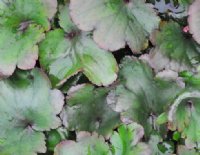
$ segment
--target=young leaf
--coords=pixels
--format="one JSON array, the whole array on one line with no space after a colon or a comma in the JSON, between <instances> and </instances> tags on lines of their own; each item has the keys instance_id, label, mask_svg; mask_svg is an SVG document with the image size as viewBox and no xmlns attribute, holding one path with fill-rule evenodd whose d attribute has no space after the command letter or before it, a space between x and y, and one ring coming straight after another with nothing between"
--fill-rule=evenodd
<instances>
[{"instance_id":1,"label":"young leaf","mask_svg":"<svg viewBox=\"0 0 200 155\"><path fill-rule=\"evenodd\" d=\"M114 51L124 47L127 43L133 52L139 52L147 47L148 41L147 37L154 29L158 28L159 23L160 19L159 18L149 4L145 4L145 0L71 0L70 5L70 12L72 19L77 26L82 30L87 31L93 31L93 37L100 47L107 50Z\"/></svg>"},{"instance_id":2,"label":"young leaf","mask_svg":"<svg viewBox=\"0 0 200 155\"><path fill-rule=\"evenodd\" d=\"M78 72L81 71L87 76L90 81L97 85L102 85L106 86L112 83L117 78L117 74L118 70L117 64L112 54L105 51L99 48L90 37L90 34L85 32L81 32L71 21L68 15L68 6L65 6L61 11L59 18L61 27L65 30L57 29L46 34L46 39L40 44L40 62L43 67L47 70L54 81L55 85L60 85L69 78Z\"/></svg>"},{"instance_id":3,"label":"young leaf","mask_svg":"<svg viewBox=\"0 0 200 155\"><path fill-rule=\"evenodd\" d=\"M16 67L16 66L21 69L25 70L30 69L34 67L38 56L38 44L44 36L43 32L49 29L50 26L49 23L46 10L44 4L39 0L6 0L0 2L0 25L1 23L0 32L1 36L0 37L0 77L4 76L8 76L12 75Z\"/></svg>"},{"instance_id":4,"label":"young leaf","mask_svg":"<svg viewBox=\"0 0 200 155\"><path fill-rule=\"evenodd\" d=\"M154 78L153 73L150 67L146 64L136 59L137 58L126 57L122 62L119 75L120 83L114 91L112 91L108 97L108 102L113 109L118 112L121 112L121 117L130 119L139 123L143 126L145 130L145 134L148 135L152 128L155 127L155 119L158 114L162 113L165 107L176 95L181 89L175 82Z\"/></svg>"},{"instance_id":5,"label":"young leaf","mask_svg":"<svg viewBox=\"0 0 200 155\"><path fill-rule=\"evenodd\" d=\"M61 142L61 143L56 146L55 150L54 155L111 155L108 145L102 136L99 136L95 133L91 134L87 132L82 132L84 131L77 133L77 142L69 140Z\"/></svg>"},{"instance_id":6,"label":"young leaf","mask_svg":"<svg viewBox=\"0 0 200 155\"><path fill-rule=\"evenodd\" d=\"M144 143L139 142L142 137L143 137L144 133L143 127L135 123L134 123L127 125L123 125L118 128L118 132L115 131L111 137L111 142L113 155L150 155L151 153L151 151L148 146Z\"/></svg>"},{"instance_id":7,"label":"young leaf","mask_svg":"<svg viewBox=\"0 0 200 155\"><path fill-rule=\"evenodd\" d=\"M95 131L103 135L108 135L112 130L119 122L119 114L113 111L107 104L106 97L108 93L108 89L102 88L95 89L94 86L87 84L83 85L79 85L75 87L72 87L68 94L67 100L67 104L64 108L63 112L61 113L61 117L65 126L70 130L83 131Z\"/></svg>"},{"instance_id":8,"label":"young leaf","mask_svg":"<svg viewBox=\"0 0 200 155\"><path fill-rule=\"evenodd\" d=\"M48 132L47 135L46 145L48 150L53 151L54 151L54 149L58 143L62 140L62 138L58 131L56 130L52 130Z\"/></svg>"},{"instance_id":9,"label":"young leaf","mask_svg":"<svg viewBox=\"0 0 200 155\"><path fill-rule=\"evenodd\" d=\"M38 69L31 70L33 71L23 73L23 72L18 73L14 78L9 79L0 81L0 120L0 154L5 155L9 155L13 154L18 155L35 155L38 153L45 153L46 149L45 142L45 135L41 132L56 128L61 125L61 121L57 116L60 112L64 103L64 98L61 92L57 89L52 90L49 82L46 76Z\"/></svg>"}]
</instances>

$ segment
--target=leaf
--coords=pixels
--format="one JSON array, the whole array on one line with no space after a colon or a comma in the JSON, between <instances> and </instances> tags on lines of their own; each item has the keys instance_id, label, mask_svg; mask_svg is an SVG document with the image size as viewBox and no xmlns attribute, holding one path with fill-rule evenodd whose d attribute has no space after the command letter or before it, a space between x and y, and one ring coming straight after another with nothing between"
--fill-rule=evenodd
<instances>
[{"instance_id":1,"label":"leaf","mask_svg":"<svg viewBox=\"0 0 200 155\"><path fill-rule=\"evenodd\" d=\"M181 28L177 23L173 22L169 22L162 27L156 38L156 44L158 49L157 52L161 52L160 56L161 55L165 55L162 57L164 58L159 60L155 58L157 54L155 53L153 57L160 62L155 62L158 64L158 63L162 66L169 66L176 71L181 71L184 69L189 68L194 69L197 65L199 63L200 57L200 49L198 45L188 36L189 34L184 33L181 29ZM166 57L171 61L170 64L166 62L164 57Z\"/></svg>"},{"instance_id":2,"label":"leaf","mask_svg":"<svg viewBox=\"0 0 200 155\"><path fill-rule=\"evenodd\" d=\"M57 11L57 4L58 6L57 2L58 4L57 0L41 0L43 3L47 11L48 18L51 19L53 18Z\"/></svg>"},{"instance_id":3,"label":"leaf","mask_svg":"<svg viewBox=\"0 0 200 155\"><path fill-rule=\"evenodd\" d=\"M64 83L59 89L65 94L67 94L67 93L71 87L75 86L79 83L83 83L83 81L82 80L86 78L82 73L80 73L76 74L75 76L73 76L67 80L68 81Z\"/></svg>"},{"instance_id":4,"label":"leaf","mask_svg":"<svg viewBox=\"0 0 200 155\"><path fill-rule=\"evenodd\" d=\"M77 142L69 140L61 142L61 143L56 146L55 150L54 155L111 155L110 151L109 150L108 144L107 144L102 136L99 136L95 133L91 134L87 132L82 132L84 131L77 133Z\"/></svg>"},{"instance_id":5,"label":"leaf","mask_svg":"<svg viewBox=\"0 0 200 155\"><path fill-rule=\"evenodd\" d=\"M29 72L21 72L13 78L0 81L0 120L0 154L5 155L35 155L38 153L45 153L46 149L45 142L45 137L42 131L47 131L51 129L54 129L61 125L61 121L57 116L60 112L64 103L64 98L61 92L55 89L51 91L51 87L46 75L38 69L35 69Z\"/></svg>"},{"instance_id":6,"label":"leaf","mask_svg":"<svg viewBox=\"0 0 200 155\"><path fill-rule=\"evenodd\" d=\"M183 71L185 72L181 72L180 71L179 76L183 78L187 86L188 87L197 88L198 89L200 85L200 73L198 70L196 73L192 72Z\"/></svg>"},{"instance_id":7,"label":"leaf","mask_svg":"<svg viewBox=\"0 0 200 155\"><path fill-rule=\"evenodd\" d=\"M145 54L140 57L140 59L145 61L153 68L156 73L162 72L164 70L168 70L176 72L186 71L196 71L196 68L191 66L189 66L183 62L177 61L173 59L171 59L167 56L163 54L159 48L154 48L148 53L150 54Z\"/></svg>"},{"instance_id":8,"label":"leaf","mask_svg":"<svg viewBox=\"0 0 200 155\"><path fill-rule=\"evenodd\" d=\"M48 30L50 25L47 17L47 10L44 8L47 7L43 4L47 4L47 0L33 0L35 1L29 0L5 0L0 2L0 13L1 17L0 22L4 27L14 28L12 29L16 32L18 28L20 28L21 25L20 24L24 22L29 21L34 24L42 26L45 30ZM39 13L39 17L38 15Z\"/></svg>"},{"instance_id":9,"label":"leaf","mask_svg":"<svg viewBox=\"0 0 200 155\"><path fill-rule=\"evenodd\" d=\"M113 150L113 155L150 155L151 153L151 151L148 146L144 143L139 142L139 140L143 137L144 133L143 127L135 123L131 123L133 124L126 125L122 125L118 128L118 132L115 131L111 137L111 143Z\"/></svg>"},{"instance_id":10,"label":"leaf","mask_svg":"<svg viewBox=\"0 0 200 155\"><path fill-rule=\"evenodd\" d=\"M46 39L40 44L40 62L43 67L48 71L53 80L53 84L54 82L57 86L62 84L69 78L78 72L82 71L88 78L92 82L97 85L102 85L106 86L110 84L117 79L117 75L118 69L116 61L111 53L109 53L97 47L97 46L91 38L89 33L83 32L77 29L71 21L68 15L68 8L66 5L61 11L59 18L61 27L65 30L57 29L46 34Z\"/></svg>"},{"instance_id":11,"label":"leaf","mask_svg":"<svg viewBox=\"0 0 200 155\"><path fill-rule=\"evenodd\" d=\"M195 0L192 5L191 4L188 12L189 17L188 18L189 28L190 32L193 36L193 37L200 45L200 33L199 29L200 21L199 23L200 17L200 0Z\"/></svg>"},{"instance_id":12,"label":"leaf","mask_svg":"<svg viewBox=\"0 0 200 155\"><path fill-rule=\"evenodd\" d=\"M46 138L46 145L48 150L53 151L54 151L54 149L58 143L62 140L62 138L60 134L57 130L53 130L49 131L46 135L47 135Z\"/></svg>"},{"instance_id":13,"label":"leaf","mask_svg":"<svg viewBox=\"0 0 200 155\"><path fill-rule=\"evenodd\" d=\"M152 134L148 143L151 149L152 153L152 155L172 155L174 151L169 144L168 144L164 142L163 142L162 138L158 135L154 134ZM163 150L160 149L159 146L160 148L159 144L160 145L162 146Z\"/></svg>"},{"instance_id":14,"label":"leaf","mask_svg":"<svg viewBox=\"0 0 200 155\"><path fill-rule=\"evenodd\" d=\"M160 125L161 124L163 124L167 122L168 121L168 117L166 113L165 112L161 114L157 117L156 123Z\"/></svg>"},{"instance_id":15,"label":"leaf","mask_svg":"<svg viewBox=\"0 0 200 155\"><path fill-rule=\"evenodd\" d=\"M185 138L186 138L186 146L190 148L197 146L195 145L199 143L200 143L200 134L199 136L200 130L200 124L199 120L200 114L199 110L200 108L200 92L197 90L185 90L185 92L184 92L177 97L172 103L173 103L170 107L168 114L168 117L169 129L173 130L173 131L177 129L178 131L182 133L182 137Z\"/></svg>"},{"instance_id":16,"label":"leaf","mask_svg":"<svg viewBox=\"0 0 200 155\"><path fill-rule=\"evenodd\" d=\"M124 118L129 120L129 119L141 124L144 127L146 136L148 136L152 129L152 128L156 128L155 124L155 120L158 114L162 113L165 107L176 95L181 89L176 83L170 80L162 80L154 77L151 68L146 64L140 61L135 58L129 57L125 57L121 64L120 73L119 72L120 84L116 88L116 89L111 92L108 97L108 102L113 109L118 112L121 112L122 121Z\"/></svg>"},{"instance_id":17,"label":"leaf","mask_svg":"<svg viewBox=\"0 0 200 155\"><path fill-rule=\"evenodd\" d=\"M63 123L69 130L84 131L95 131L103 135L108 135L112 130L119 122L119 114L113 111L107 104L106 97L109 91L105 88L99 88L95 89L94 86L87 84L82 84L84 85L79 85L75 87L72 87L70 91L69 89L67 100L67 105L65 106L61 116Z\"/></svg>"},{"instance_id":18,"label":"leaf","mask_svg":"<svg viewBox=\"0 0 200 155\"><path fill-rule=\"evenodd\" d=\"M12 75L16 67L16 66L21 69L24 70L30 69L34 67L38 56L38 44L44 37L44 31L49 29L50 26L45 9L45 6L38 0L6 0L0 2L0 26L1 24L0 31L1 34L0 39L0 77L8 76Z\"/></svg>"},{"instance_id":19,"label":"leaf","mask_svg":"<svg viewBox=\"0 0 200 155\"><path fill-rule=\"evenodd\" d=\"M93 31L93 37L100 47L107 50L114 51L119 49L125 47L126 43L133 50L131 51L138 53L143 49L147 48L148 41L147 37L154 29L158 28L159 23L160 19L159 18L149 4L145 4L145 0L84 0L71 0L70 5L70 13L73 21L81 30L86 31ZM142 19L147 19L146 21Z\"/></svg>"},{"instance_id":20,"label":"leaf","mask_svg":"<svg viewBox=\"0 0 200 155\"><path fill-rule=\"evenodd\" d=\"M178 148L178 155L198 155L200 154L196 151L194 150L196 149L189 149L185 146L183 145L179 145Z\"/></svg>"}]
</instances>

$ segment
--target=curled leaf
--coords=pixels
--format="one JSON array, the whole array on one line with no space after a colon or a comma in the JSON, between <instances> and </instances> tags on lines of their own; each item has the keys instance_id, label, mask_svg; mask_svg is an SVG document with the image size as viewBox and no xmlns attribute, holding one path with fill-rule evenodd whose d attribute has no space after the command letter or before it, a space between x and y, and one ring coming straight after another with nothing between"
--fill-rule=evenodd
<instances>
[{"instance_id":1,"label":"curled leaf","mask_svg":"<svg viewBox=\"0 0 200 155\"><path fill-rule=\"evenodd\" d=\"M172 130L177 130L182 133L182 137L185 138L186 138L186 146L190 148L196 146L196 144L200 142L200 134L199 136L200 131L199 120L200 114L199 110L200 102L200 92L197 90L192 90L190 91L186 91L181 94L174 100L172 106L171 104L170 109L168 113L169 128Z\"/></svg>"}]
</instances>

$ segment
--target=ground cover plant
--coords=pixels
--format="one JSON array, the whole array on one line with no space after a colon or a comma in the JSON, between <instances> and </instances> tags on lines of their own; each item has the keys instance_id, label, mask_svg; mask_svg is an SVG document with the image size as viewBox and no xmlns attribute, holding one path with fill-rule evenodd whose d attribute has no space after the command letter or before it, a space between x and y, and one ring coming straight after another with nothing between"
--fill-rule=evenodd
<instances>
[{"instance_id":1,"label":"ground cover plant","mask_svg":"<svg viewBox=\"0 0 200 155\"><path fill-rule=\"evenodd\" d=\"M200 0L58 0L0 0L0 155L200 155Z\"/></svg>"}]
</instances>

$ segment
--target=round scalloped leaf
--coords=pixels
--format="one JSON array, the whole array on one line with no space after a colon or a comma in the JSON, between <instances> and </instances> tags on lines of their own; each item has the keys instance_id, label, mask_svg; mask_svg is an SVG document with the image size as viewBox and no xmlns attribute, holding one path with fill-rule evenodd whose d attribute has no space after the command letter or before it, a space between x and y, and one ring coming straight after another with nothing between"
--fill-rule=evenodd
<instances>
[{"instance_id":1,"label":"round scalloped leaf","mask_svg":"<svg viewBox=\"0 0 200 155\"><path fill-rule=\"evenodd\" d=\"M151 151L149 147L144 143L140 143L139 140L143 137L144 133L143 127L142 126L135 123L134 123L127 125L123 125L118 128L118 132L115 131L111 137L111 142L113 155L133 155L150 155L151 153Z\"/></svg>"},{"instance_id":2,"label":"round scalloped leaf","mask_svg":"<svg viewBox=\"0 0 200 155\"><path fill-rule=\"evenodd\" d=\"M199 29L200 25L200 0L195 0L193 4L190 7L188 13L189 17L188 20L190 33L192 34L194 39L200 44L200 27Z\"/></svg>"},{"instance_id":3,"label":"round scalloped leaf","mask_svg":"<svg viewBox=\"0 0 200 155\"><path fill-rule=\"evenodd\" d=\"M49 23L47 15L45 10L45 6L43 4L40 0L6 0L0 2L0 17L1 15L0 22L1 25L0 30L1 35L0 38L0 76L8 76L12 75L16 67L16 66L21 69L25 70L30 69L34 67L38 56L38 44L44 36L43 32L49 29Z\"/></svg>"},{"instance_id":4,"label":"round scalloped leaf","mask_svg":"<svg viewBox=\"0 0 200 155\"><path fill-rule=\"evenodd\" d=\"M124 47L127 43L133 52L139 52L147 47L148 41L147 37L154 29L158 28L159 23L160 19L159 18L149 4L145 4L145 0L71 0L70 5L70 12L72 19L77 26L82 30L87 31L93 31L93 37L100 47L107 50L114 51ZM143 20L146 19L146 21Z\"/></svg>"},{"instance_id":5,"label":"round scalloped leaf","mask_svg":"<svg viewBox=\"0 0 200 155\"><path fill-rule=\"evenodd\" d=\"M108 135L112 130L119 122L119 114L113 111L107 104L106 97L108 93L108 90L104 88L100 88L96 89L91 85L88 84L84 85L79 85L75 87L72 87L68 94L67 100L67 104L64 108L63 112L61 113L61 117L63 121L63 123L69 130L88 131L95 131L103 135Z\"/></svg>"},{"instance_id":6,"label":"round scalloped leaf","mask_svg":"<svg viewBox=\"0 0 200 155\"><path fill-rule=\"evenodd\" d=\"M64 98L61 92L55 89L51 91L51 87L46 75L39 70L35 69L29 72L17 72L16 75L9 79L0 81L0 120L0 154L5 155L9 155L13 154L18 155L35 155L38 153L45 153L46 149L45 142L45 135L41 132L56 128L61 125L61 121L57 116L60 112L64 103Z\"/></svg>"},{"instance_id":7,"label":"round scalloped leaf","mask_svg":"<svg viewBox=\"0 0 200 155\"><path fill-rule=\"evenodd\" d=\"M22 34L23 33L14 33L7 28L0 28L0 77L8 76L12 75L16 67L16 66L21 69L24 70L30 69L34 67L38 58L38 48L37 43L44 37L43 30L38 26L34 25L30 25L28 29Z\"/></svg>"},{"instance_id":8,"label":"round scalloped leaf","mask_svg":"<svg viewBox=\"0 0 200 155\"><path fill-rule=\"evenodd\" d=\"M120 80L119 84L115 90L110 93L107 99L111 107L116 111L121 113L121 117L130 119L139 123L143 126L145 130L145 134L148 135L154 125L152 124L152 120L154 122L157 115L163 112L164 108L175 96L181 89L175 82L168 80L163 80L154 78L153 73L150 67L146 64L136 59L137 58L126 57L122 62L119 75Z\"/></svg>"},{"instance_id":9,"label":"round scalloped leaf","mask_svg":"<svg viewBox=\"0 0 200 155\"><path fill-rule=\"evenodd\" d=\"M184 66L188 66L188 68L192 68L196 66L197 63L199 63L200 57L200 47L190 38L189 34L186 33L182 31L181 27L176 23L174 22L168 22L170 23L166 23L161 29L156 38L156 44L159 49L159 53L160 52L171 60L175 60L180 67ZM158 61L161 62L162 62L162 60Z\"/></svg>"},{"instance_id":10,"label":"round scalloped leaf","mask_svg":"<svg viewBox=\"0 0 200 155\"><path fill-rule=\"evenodd\" d=\"M54 155L111 155L108 145L102 136L99 136L95 133L91 134L87 132L79 132L77 135L77 142L69 140L61 142L61 143L56 146L54 153Z\"/></svg>"},{"instance_id":11,"label":"round scalloped leaf","mask_svg":"<svg viewBox=\"0 0 200 155\"><path fill-rule=\"evenodd\" d=\"M102 85L106 86L110 84L115 81L117 77L118 67L115 59L113 55L99 48L90 37L90 34L83 32L79 31L74 25L71 21L68 15L68 7L66 6L61 10L60 19L60 24L62 28L66 31L59 29L47 33L46 38L40 45L40 62L43 67L47 70L54 81L55 85L60 85L69 78L78 72L81 71L87 76L90 81L97 85Z\"/></svg>"},{"instance_id":12,"label":"round scalloped leaf","mask_svg":"<svg viewBox=\"0 0 200 155\"><path fill-rule=\"evenodd\" d=\"M200 115L200 110L199 112L200 106L200 92L197 90L193 91L188 91L184 92L177 97L173 102L168 113L168 117L169 125L168 125L171 130L177 130L180 132L182 132L182 137L185 138L186 138L186 144L188 147L192 147L196 146L197 143L200 143L200 134L199 136L200 130L200 119L199 121Z\"/></svg>"}]
</instances>

